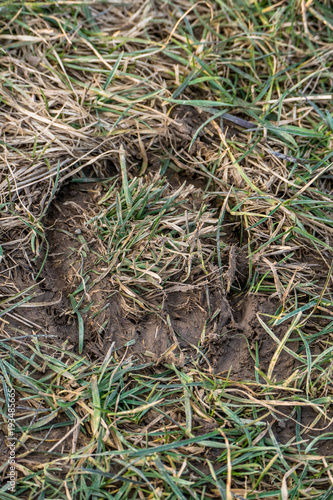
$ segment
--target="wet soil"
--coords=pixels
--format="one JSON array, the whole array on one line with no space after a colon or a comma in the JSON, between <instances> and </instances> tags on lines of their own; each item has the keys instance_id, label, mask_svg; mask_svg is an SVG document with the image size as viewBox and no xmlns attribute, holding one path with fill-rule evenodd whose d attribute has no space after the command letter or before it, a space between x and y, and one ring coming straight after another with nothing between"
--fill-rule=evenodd
<instances>
[{"instance_id":1,"label":"wet soil","mask_svg":"<svg viewBox=\"0 0 333 500\"><path fill-rule=\"evenodd\" d=\"M85 327L85 354L95 359L103 356L113 342L118 349L130 342L129 350L139 355L160 362L175 361L180 364L196 361L209 367L201 353L206 353L211 369L220 374L229 374L236 380L255 379L254 361L256 344L258 346L260 363L259 368L265 372L277 345L259 323L257 315L273 315L278 305L277 301L269 303L266 297L252 295L235 297L231 294L225 295L218 286L208 286L202 287L189 284L179 284L169 288L163 299L163 310L161 314L146 313L138 317L135 312L124 308L122 295L112 285L112 277L105 270L105 263L95 270L102 278L92 291L94 306L87 312L82 314ZM49 247L49 253L42 276L44 281L39 285L44 294L43 300L58 303L47 308L49 322L48 331L63 341L67 340L78 350L77 323L69 298L79 283L78 275L82 272L80 254L83 241L89 242L92 260L99 243L87 229L84 222L95 214L97 199L100 195L98 185L71 184L63 188L50 209L45 222ZM247 278L247 271L241 251L232 246L233 258L226 254L225 265L232 282L238 281L240 288ZM283 351L275 375L277 380L286 378L286 373L293 373L294 359ZM286 326L274 331L279 338L283 336ZM94 311L103 310L98 316L94 316ZM217 310L215 318L210 320ZM169 323L164 319L170 317Z\"/></svg>"},{"instance_id":2,"label":"wet soil","mask_svg":"<svg viewBox=\"0 0 333 500\"><path fill-rule=\"evenodd\" d=\"M99 211L97 203L101 196L101 183L69 183L61 189L49 209L44 221L49 248L42 272L37 280L36 296L22 308L18 308L11 320L10 328L15 335L30 334L47 336L47 344L62 346L79 353L78 322L70 297L80 284L80 275L84 274L82 252L86 252L86 263L91 258L98 280L97 285L87 294L94 305L82 315L84 326L84 345L83 354L90 360L102 360L112 344L120 353L133 353L140 361L154 361L156 366L173 363L180 367L196 364L202 368L237 381L249 380L265 382L259 371L266 373L277 345L260 323L258 315L267 323L280 304L275 298L271 302L265 296L246 294L242 292L249 276L245 250L238 247L237 222L226 219L224 235L228 250L223 256L224 276L225 283L234 286L227 294L216 281L200 287L193 282L184 284L180 282L167 290L163 296L163 306L160 314L144 312L140 315L124 306L124 299L112 283L112 278L103 259L96 265L96 255L104 251L95 235L90 231L85 223ZM46 255L42 253L39 260L32 263L32 257L18 249L14 250L16 262L11 277L20 291L36 283L34 278ZM42 451L50 448L50 443L62 440L60 452L69 451L74 445L73 436L65 437L72 422L59 422L49 435L41 430L35 455L36 465L46 461ZM271 423L278 440L284 444L296 435L297 419L290 420L286 411L286 417ZM272 376L276 382L287 379L295 370L295 359L283 350ZM317 435L318 429L303 430L311 416L311 409L305 408L298 415L303 437ZM285 324L274 329L275 337L282 339L289 325ZM317 452L330 453L325 443L319 440ZM183 179L174 176L172 183L181 185ZM288 344L292 350L298 350L298 341ZM17 340L17 343L24 352L24 341ZM0 445L0 454L5 453L3 441ZM318 422L318 427L322 428L326 425ZM34 455L29 455L29 460L33 460Z\"/></svg>"},{"instance_id":3,"label":"wet soil","mask_svg":"<svg viewBox=\"0 0 333 500\"><path fill-rule=\"evenodd\" d=\"M259 369L266 372L273 354L276 349L276 344L259 323L258 314L267 322L279 305L276 300L270 302L258 295L244 295L241 291L247 280L248 271L244 252L235 245L236 237L232 225L227 223L225 237L230 247L224 258L225 278L241 290L237 297L234 293L225 294L217 283L201 286L189 283L173 285L164 295L162 314L144 313L139 316L133 311L124 308L123 297L112 285L112 279L104 262L94 266L100 280L90 293L94 305L82 315L84 322L84 354L93 359L104 357L105 353L112 343L119 349L130 342L129 350L143 358L160 362L175 361L180 364L195 362L219 374L228 374L235 380L255 379L254 363L256 347L259 354ZM27 328L33 324L35 328L35 334L42 333L48 336L48 341L67 345L78 352L78 325L69 296L73 293L80 283L82 260L80 252L89 246L92 262L96 253L102 251L95 235L89 232L85 222L95 215L97 202L101 195L101 186L96 183L70 183L62 188L50 208L44 221L49 248L47 258L38 282L37 297L17 312L23 312ZM27 268L29 259L17 258L13 279L21 290L34 283L33 276L43 261L42 257L34 265L35 271ZM294 370L294 358L283 351L275 372L276 380L284 379ZM287 325L273 330L279 339L283 336ZM11 324L12 328L19 328L20 319L16 318Z\"/></svg>"}]
</instances>

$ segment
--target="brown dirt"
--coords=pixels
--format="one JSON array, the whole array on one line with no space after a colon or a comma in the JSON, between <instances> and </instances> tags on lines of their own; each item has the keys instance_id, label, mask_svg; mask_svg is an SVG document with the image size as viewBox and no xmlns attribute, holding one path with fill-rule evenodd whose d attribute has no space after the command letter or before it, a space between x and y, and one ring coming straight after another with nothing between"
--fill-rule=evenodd
<instances>
[{"instance_id":1,"label":"brown dirt","mask_svg":"<svg viewBox=\"0 0 333 500\"><path fill-rule=\"evenodd\" d=\"M277 302L267 302L267 298L254 295L249 295L238 299L229 294L225 297L218 287L197 287L190 285L175 285L165 296L161 315L147 314L138 317L130 311L124 312L122 305L123 298L113 287L107 274L93 290L94 306L83 316L85 327L85 354L95 359L103 356L113 341L117 349L132 341L131 351L142 356L162 362L172 358L162 357L174 343L179 344L172 350L178 362L182 362L180 352L184 355L184 362L200 359L200 363L205 363L198 349L206 353L212 367L216 373L227 374L229 370L233 380L255 379L254 360L256 342L259 350L260 370L266 371L277 345L258 322L257 314L272 315L278 306ZM49 253L38 287L36 302L51 304L46 307L28 307L24 309L25 318L40 326L35 333L42 331L57 343L66 341L77 350L78 346L76 315L71 313L72 309L69 296L79 284L77 275L81 265L80 251L82 247L82 236L89 244L91 259L95 259L94 250L99 249L96 237L88 231L84 223L95 214L96 201L100 195L100 185L91 183L81 184L77 183L64 186L49 209L45 222L49 247ZM242 250L231 245L229 253L225 258L225 278L237 283L240 288L245 284L247 277L247 267ZM27 262L21 258L16 260L15 278L17 286L21 289L31 284L32 280L27 273ZM278 381L292 372L294 365L293 358L283 351L274 374ZM284 324L280 329L273 330L280 339L287 328ZM97 318L92 318L94 311L108 305ZM231 230L227 232L230 243L235 242L235 236ZM96 267L96 272L104 273L103 263ZM221 312L211 321L211 317L218 308ZM165 320L169 314L172 329ZM203 334L205 323L207 331Z\"/></svg>"},{"instance_id":2,"label":"brown dirt","mask_svg":"<svg viewBox=\"0 0 333 500\"><path fill-rule=\"evenodd\" d=\"M81 245L78 240L77 231L89 242L92 249L99 243L93 241L93 235L88 234L84 226L85 219L92 216L94 212L96 192L93 187L86 188L79 185L75 187L65 187L52 206L46 221L50 251L44 275L51 289L61 291L67 307L58 308L54 313L65 325L71 316L69 312L71 308L67 295L74 292L76 280L76 271L81 264L75 251L79 249ZM155 314L146 314L138 319L134 311L124 311L122 304L123 300L118 291L113 290L109 274L101 280L97 289L92 292L96 308L110 304L96 320L91 318L92 311L84 315L85 327L85 354L102 357L113 341L117 349L129 341L135 342L131 349L135 353L158 359L174 342L173 335L163 319ZM200 291L191 290L191 285L174 285L174 290L165 295L162 317L169 315L174 329L183 340L179 338L179 345L185 353L191 344L197 345L207 316L205 295ZM71 330L65 334L77 348L77 338L72 337ZM101 327L107 320L107 324L101 332ZM103 265L99 271L103 273Z\"/></svg>"},{"instance_id":3,"label":"brown dirt","mask_svg":"<svg viewBox=\"0 0 333 500\"><path fill-rule=\"evenodd\" d=\"M270 315L273 315L277 308L278 303L267 301L267 297L262 297L255 295L247 295L232 306L233 311L234 321L230 328L225 328L225 331L217 343L212 343L214 353L212 361L217 372L226 374L230 371L232 378L238 380L253 379L255 371L255 351L256 343L258 346L259 358L259 369L266 373L273 355L276 350L277 345L261 325L258 319L258 313L265 320L266 315L266 323ZM294 358L283 350L279 358L279 361L273 374L277 382L286 378L294 371ZM286 325L279 328L274 328L275 335L280 339L284 336ZM293 349L297 349L298 344L294 342Z\"/></svg>"},{"instance_id":4,"label":"brown dirt","mask_svg":"<svg viewBox=\"0 0 333 500\"><path fill-rule=\"evenodd\" d=\"M260 324L257 315L261 314L266 322L280 304L275 300L269 302L266 297L255 295L242 295L236 297L230 293L224 296L218 286L199 287L177 284L165 294L161 315L145 313L139 317L124 309L122 296L112 288L110 277L107 273L93 290L94 306L82 315L85 327L84 355L93 360L102 359L112 343L123 352L123 345L130 342L128 350L145 361L155 360L157 365L172 362L179 366L191 363L199 363L201 367L229 377L235 380L255 380L255 354L257 345L259 356L259 369L266 372L277 346ZM27 308L16 310L25 318L23 324L17 318L12 321L11 329L24 328L27 333L49 335L48 344L66 345L66 349L72 348L78 353L78 333L77 317L73 314L69 296L79 284L78 271L81 265L82 237L89 243L91 259L95 259L94 251L100 250L98 240L88 230L84 223L96 213L96 202L100 195L100 185L92 183L74 183L63 187L52 204L44 221L49 245L49 254L39 280L37 296ZM229 245L229 254L224 255L225 281L237 284L241 291L246 282L248 271L243 250L235 245L235 232L230 228L226 232ZM35 270L28 265L29 256L19 258L17 249L14 279L18 288L23 289L32 284ZM294 371L294 358L282 351L274 373L276 381L284 379ZM295 424L289 420L286 425L275 423L273 429L281 442L287 442L290 437L295 435ZM47 447L52 439L60 439L69 431L67 427L54 429L48 438ZM288 327L284 324L279 328L274 328L274 333L281 339ZM103 273L106 265L102 263L94 267L96 272ZM99 316L92 318L93 312L106 306ZM71 446L71 438L63 443L64 450ZM319 441L318 448L321 453L328 452ZM36 452L36 463L41 460L41 455ZM297 349L298 345L294 341L292 348ZM306 418L306 413L303 409L302 419ZM39 267L41 260L33 265ZM217 310L221 311L211 320ZM41 432L41 440L46 436Z\"/></svg>"},{"instance_id":5,"label":"brown dirt","mask_svg":"<svg viewBox=\"0 0 333 500\"><path fill-rule=\"evenodd\" d=\"M182 364L198 360L202 366L208 367L200 351L206 354L210 365L217 374L229 374L234 380L255 379L254 363L255 347L258 343L260 367L265 373L276 347L275 343L259 323L257 314L273 314L278 306L276 302L269 303L265 297L249 295L239 299L223 295L218 287L197 287L189 285L175 285L165 296L161 315L147 314L138 317L130 311L124 312L122 295L112 289L110 278L107 274L93 290L94 306L83 317L85 326L84 353L93 359L100 359L114 341L116 349L131 341L130 351L147 360L154 359L160 363L174 361ZM94 235L89 233L84 222L95 214L96 201L100 194L99 184L84 183L64 186L50 208L45 221L49 246L49 253L38 287L38 297L34 300L39 303L49 303L47 307L28 307L24 309L25 318L40 326L35 332L49 335L50 341L62 344L67 340L67 346L78 350L77 321L68 296L74 291L79 282L77 275L81 265L79 252L82 247L81 236L89 243L92 260L99 244ZM225 258L226 278L237 283L240 288L246 283L247 269L242 250L231 245L230 255ZM278 381L294 370L294 359L283 351L274 374ZM19 258L15 274L17 286L22 289L33 282L26 272L27 263ZM286 326L274 330L279 339L283 336ZM108 305L97 318L92 318L94 311ZM230 230L227 235L232 244L235 239L235 235ZM221 312L211 321L211 317L218 308ZM102 273L105 268L102 263L96 271ZM170 316L171 329L165 319Z\"/></svg>"}]
</instances>

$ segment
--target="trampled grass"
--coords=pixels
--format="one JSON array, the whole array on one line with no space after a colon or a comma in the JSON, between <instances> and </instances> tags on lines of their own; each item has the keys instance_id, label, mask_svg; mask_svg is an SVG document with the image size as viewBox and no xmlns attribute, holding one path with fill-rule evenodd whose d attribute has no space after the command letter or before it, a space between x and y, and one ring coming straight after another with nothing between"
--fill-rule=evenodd
<instances>
[{"instance_id":1,"label":"trampled grass","mask_svg":"<svg viewBox=\"0 0 333 500\"><path fill-rule=\"evenodd\" d=\"M332 444L332 203L333 108L332 69L333 18L330 1L169 1L93 2L22 1L0 3L0 100L1 158L0 183L1 275L0 288L2 400L1 498L58 499L184 499L333 499ZM93 201L80 215L85 233L68 234L81 244L70 246L74 277L58 295L68 292L68 308L62 313L76 330L77 344L42 329L36 310L51 311L56 301L41 303L42 288L52 254L46 220L64 184L85 186ZM96 299L107 279L108 300L117 295L123 315L134 323L155 315L169 332L171 345L161 357L132 350L135 340L122 347L114 342L98 357L87 350L86 320L100 318L98 337L103 335L105 305ZM231 369L216 370L213 361L224 338L246 338L232 314L249 297L272 304L270 312L256 311L258 335L245 340L253 365L236 374ZM199 342L184 353L180 335L165 307L166 297L175 290L199 290L208 298L205 322ZM8 389L16 390L15 444L17 482L15 494L8 489ZM230 321L219 330L222 312L211 299L216 290L230 309ZM260 357L264 335L272 345L266 365ZM283 372L282 356L288 356L293 370Z\"/></svg>"}]
</instances>

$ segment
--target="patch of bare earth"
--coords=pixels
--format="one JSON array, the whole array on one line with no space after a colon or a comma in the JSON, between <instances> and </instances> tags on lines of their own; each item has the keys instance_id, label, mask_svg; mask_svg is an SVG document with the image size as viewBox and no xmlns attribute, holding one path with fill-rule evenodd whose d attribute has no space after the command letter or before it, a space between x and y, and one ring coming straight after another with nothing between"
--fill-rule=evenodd
<instances>
[{"instance_id":1,"label":"patch of bare earth","mask_svg":"<svg viewBox=\"0 0 333 500\"><path fill-rule=\"evenodd\" d=\"M118 349L128 343L130 351L144 358L160 362L172 360L182 364L196 361L219 374L227 374L230 370L230 376L236 380L255 379L254 361L256 344L258 348L261 371L266 371L277 346L260 324L256 315L273 315L278 305L276 300L268 301L266 297L254 295L242 295L238 298L230 294L225 294L215 273L214 279L201 286L199 276L191 277L183 284L181 279L167 288L159 299L162 305L159 315L152 312L138 313L137 309L125 307L125 300L120 291L112 283L112 274L105 272L105 265L94 269L102 278L89 295L94 299L94 305L86 313L82 313L84 321L84 353L95 358L102 357L113 342ZM94 216L97 198L100 192L94 184L71 184L63 188L52 205L46 217L47 236L50 247L47 261L42 275L44 279L40 286L47 295L48 301L59 300L57 304L48 308L49 320L49 331L62 341L67 340L78 350L78 340L75 315L68 297L80 283L80 251L85 241L89 244L92 265L95 259L99 242L86 228L85 222ZM277 380L284 378L294 370L294 360L288 353L282 352L275 375ZM246 282L243 256L239 248L235 253L233 279L241 283ZM224 269L228 271L230 246L224 257ZM285 325L275 330L277 337L282 338L286 329ZM98 316L94 317L96 310L103 310ZM231 233L229 239L235 238Z\"/></svg>"}]
</instances>

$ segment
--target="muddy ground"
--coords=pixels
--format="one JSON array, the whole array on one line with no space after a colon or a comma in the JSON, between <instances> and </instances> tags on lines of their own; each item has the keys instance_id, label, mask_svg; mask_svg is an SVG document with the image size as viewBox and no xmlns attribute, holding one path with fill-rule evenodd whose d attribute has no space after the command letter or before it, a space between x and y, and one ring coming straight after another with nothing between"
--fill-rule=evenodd
<instances>
[{"instance_id":1,"label":"muddy ground","mask_svg":"<svg viewBox=\"0 0 333 500\"><path fill-rule=\"evenodd\" d=\"M139 362L154 362L156 369L170 363L185 369L193 365L236 381L265 381L255 367L257 355L259 371L266 373L277 346L258 321L258 314L267 322L280 304L276 297L270 300L265 296L241 293L248 279L248 267L244 250L237 245L238 234L237 223L226 220L224 236L229 245L224 257L225 277L229 276L240 292L224 294L218 280L200 287L200 277L195 277L185 284L173 284L163 295L162 314L146 313L139 315L128 306L124 308L124 299L119 291L114 287L111 274L105 271L105 264L94 266L101 279L92 292L95 305L82 315L84 326L84 345L83 354L92 362L104 359L106 353L112 345L120 356L133 354ZM14 264L11 273L17 288L21 290L37 283L33 280L43 264L32 301L17 310L11 321L11 332L18 337L24 333L37 335L42 342L47 337L48 344L62 346L79 353L78 321L71 304L70 297L80 280L78 271L81 265L79 256L85 241L97 252L99 243L86 228L85 222L95 214L96 204L101 194L101 184L92 182L83 183L71 182L61 188L45 217L44 223L49 247L46 260L45 248L37 261L32 261L32 257L18 248L11 253ZM275 419L269 418L278 441L284 444L296 434L295 414L291 415L287 407L280 407L277 411ZM274 372L276 382L287 379L296 369L295 359L286 352L282 352ZM68 429L53 429L47 440L57 443ZM313 420L312 410L305 408L302 412L301 420L304 426ZM326 426L322 418L310 433L312 437L320 435L320 430ZM289 325L285 323L279 328L273 328L277 337L282 339ZM329 445L324 441L318 443L318 451L323 454L330 454ZM62 450L71 449L71 441L64 440ZM43 455L36 453L36 465L44 461ZM24 340L17 339L19 346L24 352ZM173 177L173 184L182 183L183 179ZM297 350L299 344L296 340L292 344L292 349ZM80 435L80 444L84 445L84 437ZM324 432L330 432L330 426Z\"/></svg>"},{"instance_id":2,"label":"muddy ground","mask_svg":"<svg viewBox=\"0 0 333 500\"><path fill-rule=\"evenodd\" d=\"M273 315L279 303L256 295L230 294L225 296L218 286L200 286L189 283L170 286L163 298L163 316L169 315L184 359L183 363L205 362L193 346L204 345L212 369L219 374L229 374L236 380L252 379L254 375L254 362L251 354L257 341L259 348L260 368L265 372L276 348L275 344L260 325L256 314ZM63 188L50 208L45 221L49 246L48 258L41 276L39 287L43 294L39 299L40 302L55 303L43 310L44 330L62 341L67 340L78 350L77 325L75 315L69 314L72 308L68 297L77 283L76 268L79 264L76 251L81 245L78 235L89 241L90 234L85 233L85 220L93 214L99 192L97 184L69 184ZM174 335L161 318L153 314L145 314L137 320L136 312L122 309L122 298L112 285L112 277L108 273L93 291L95 309L107 308L93 320L94 309L83 315L85 326L85 342L84 353L91 358L102 357L114 341L116 349L121 347L130 342L129 351L148 358L160 359L174 341ZM242 287L247 281L247 268L242 250L232 245L234 257L234 279ZM276 379L286 378L286 372L291 373L294 366L292 357L283 353L276 371ZM216 309L220 311L213 321L209 321ZM285 325L276 333L283 337ZM229 238L231 242L235 239L229 227ZM96 270L103 276L105 268L101 264L101 269ZM174 355L180 364L179 348ZM204 326L208 320L203 343L202 338ZM228 269L229 261L224 265Z\"/></svg>"},{"instance_id":3,"label":"muddy ground","mask_svg":"<svg viewBox=\"0 0 333 500\"><path fill-rule=\"evenodd\" d=\"M101 362L112 345L119 360L132 355L138 364L153 362L152 371L164 370L171 362L185 371L193 366L234 381L266 382L256 369L266 373L277 346L258 321L258 314L268 323L270 315L274 315L279 303L278 299L241 292L248 279L248 267L244 250L237 245L238 231L237 224L227 219L224 235L230 246L223 258L224 276L232 273L232 281L239 292L223 293L220 285L213 281L209 285L201 286L189 283L173 285L164 295L162 314L139 314L124 305L124 299L112 283L112 276L105 272L105 263L95 268L102 278L94 291L94 306L82 315L84 324L84 346L82 354L91 362ZM23 308L18 308L10 321L11 336L15 337L34 334L42 341L79 354L78 321L72 309L70 296L78 285L79 251L82 246L82 235L93 249L98 243L86 229L85 221L95 213L96 202L100 194L100 185L92 183L69 183L61 188L44 219L49 250L37 283L36 296ZM20 458L21 465L37 471L49 460L49 452L66 454L89 445L91 432L88 421L82 427L83 431L71 433L72 424L64 421L64 416L60 415L53 420L51 429L36 431L20 450L28 456ZM313 409L305 407L295 410L292 406L277 406L267 419L278 443L285 444L299 433L299 439L306 441L333 431L333 425L327 425L333 415L318 419L315 426L300 434L317 417ZM45 257L45 249L37 261L32 262L32 257L18 248L12 251L14 265L11 273L17 288L21 290L36 284L35 278ZM297 364L292 356L283 351L274 371L276 382L285 380L295 372ZM31 409L20 403L20 425L31 425ZM324 439L317 442L315 452L325 456L331 455L330 442ZM208 456L216 470L220 469L219 450L210 450ZM5 460L7 455L5 435L0 431L0 460ZM208 422L199 420L197 434L213 431ZM288 322L273 331L280 340L289 326ZM157 417L152 409L141 424L148 425ZM183 423L185 415L172 413L175 422ZM17 339L20 352L25 353L25 339ZM46 376L47 368L42 368L42 373L35 371L34 377ZM297 351L300 343L296 340L288 346ZM112 469L114 474L120 471L116 464ZM202 471L208 474L209 470L202 466ZM94 317L94 313L102 309L101 313ZM65 467L59 477L67 471ZM25 412L26 420L22 419Z\"/></svg>"}]
</instances>

